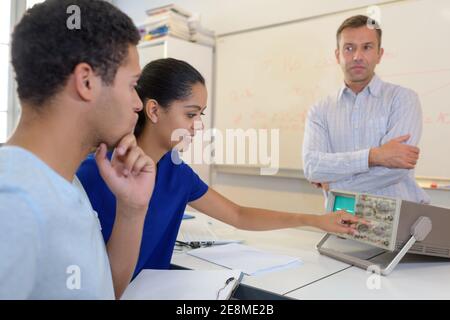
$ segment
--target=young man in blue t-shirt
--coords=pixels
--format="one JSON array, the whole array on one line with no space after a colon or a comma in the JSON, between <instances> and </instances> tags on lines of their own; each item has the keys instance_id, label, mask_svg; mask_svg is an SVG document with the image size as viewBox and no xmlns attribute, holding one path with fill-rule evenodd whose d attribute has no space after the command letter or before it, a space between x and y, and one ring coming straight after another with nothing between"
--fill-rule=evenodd
<instances>
[{"instance_id":1,"label":"young man in blue t-shirt","mask_svg":"<svg viewBox=\"0 0 450 320\"><path fill-rule=\"evenodd\" d=\"M48 0L27 11L13 32L11 55L17 81L17 89L23 112L17 128L0 152L0 299L102 299L119 298L129 282L136 264L141 240L143 223L154 184L155 170L153 161L137 146L133 131L142 104L135 90L135 85L140 73L139 61L136 46L140 36L131 19L107 2L96 0ZM98 218L75 174L76 169L93 148L97 148L96 159L100 175L117 200L114 210L116 217L110 240L106 247L102 238ZM69 28L68 7L77 8L82 22L80 28ZM107 147L115 148L111 161L106 157Z\"/></svg>"}]
</instances>

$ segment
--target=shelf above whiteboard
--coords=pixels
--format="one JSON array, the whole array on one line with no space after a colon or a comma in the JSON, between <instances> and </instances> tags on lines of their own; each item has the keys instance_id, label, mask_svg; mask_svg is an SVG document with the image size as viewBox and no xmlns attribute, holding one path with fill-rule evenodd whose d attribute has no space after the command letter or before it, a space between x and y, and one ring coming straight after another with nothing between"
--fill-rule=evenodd
<instances>
[{"instance_id":1,"label":"shelf above whiteboard","mask_svg":"<svg viewBox=\"0 0 450 320\"><path fill-rule=\"evenodd\" d=\"M280 168L276 174L270 175L261 175L261 167L253 166L246 166L224 165L214 165L213 168L216 172L228 174L234 174L243 175L256 176L260 175L264 177L290 178L295 179L301 179L306 180L304 175L303 170L288 169L284 169Z\"/></svg>"},{"instance_id":2,"label":"shelf above whiteboard","mask_svg":"<svg viewBox=\"0 0 450 320\"><path fill-rule=\"evenodd\" d=\"M297 179L306 180L303 170L288 169L284 169L280 168L276 174L272 175L261 175L261 168L256 166L246 166L224 165L215 165L211 168L217 173L226 174L230 174L248 176L254 176L271 177L280 178ZM450 191L450 180L445 178L423 177L416 177L417 182L421 188L429 190L433 190ZM433 182L438 186L432 187Z\"/></svg>"}]
</instances>

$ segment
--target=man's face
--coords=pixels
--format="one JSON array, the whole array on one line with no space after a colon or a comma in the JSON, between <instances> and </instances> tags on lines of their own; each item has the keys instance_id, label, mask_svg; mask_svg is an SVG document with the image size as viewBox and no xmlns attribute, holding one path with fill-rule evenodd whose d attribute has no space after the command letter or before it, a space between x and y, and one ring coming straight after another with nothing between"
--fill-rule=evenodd
<instances>
[{"instance_id":1,"label":"man's face","mask_svg":"<svg viewBox=\"0 0 450 320\"><path fill-rule=\"evenodd\" d=\"M135 126L138 118L138 113L142 108L142 103L135 89L136 84L140 74L140 70L138 53L135 46L129 46L128 55L124 62L119 68L115 77L113 84L109 86L104 85L97 104L96 120L97 134L97 141L106 143L110 147L115 146L120 139L127 134L133 132Z\"/></svg>"},{"instance_id":2,"label":"man's face","mask_svg":"<svg viewBox=\"0 0 450 320\"><path fill-rule=\"evenodd\" d=\"M383 48L379 49L379 42L377 36L376 30L364 26L357 28L347 28L342 31L339 43L339 47L335 52L337 61L340 65L344 73L345 79L347 83L368 82L373 77L375 68L380 61L384 51Z\"/></svg>"}]
</instances>

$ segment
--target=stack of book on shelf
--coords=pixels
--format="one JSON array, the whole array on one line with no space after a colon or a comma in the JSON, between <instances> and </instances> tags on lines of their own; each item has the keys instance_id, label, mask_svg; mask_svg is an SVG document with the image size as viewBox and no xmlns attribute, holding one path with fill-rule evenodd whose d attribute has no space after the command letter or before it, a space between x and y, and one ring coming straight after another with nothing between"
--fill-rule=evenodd
<instances>
[{"instance_id":1,"label":"stack of book on shelf","mask_svg":"<svg viewBox=\"0 0 450 320\"><path fill-rule=\"evenodd\" d=\"M148 17L144 25L140 26L140 30L143 42L170 35L186 40L190 40L190 32L188 23L188 19L193 15L187 11L182 9L175 5L166 5L166 6L150 9L146 11Z\"/></svg>"},{"instance_id":2,"label":"stack of book on shelf","mask_svg":"<svg viewBox=\"0 0 450 320\"><path fill-rule=\"evenodd\" d=\"M190 40L198 43L210 46L214 46L215 44L215 35L213 31L207 29L201 25L200 18L198 17L194 17L194 16L189 19L189 27L191 36Z\"/></svg>"},{"instance_id":3,"label":"stack of book on shelf","mask_svg":"<svg viewBox=\"0 0 450 320\"><path fill-rule=\"evenodd\" d=\"M192 13L173 4L151 9L146 11L148 17L144 24L139 27L142 41L149 41L170 35L178 38L211 46L215 46L214 33L202 27L198 18L194 17Z\"/></svg>"}]
</instances>

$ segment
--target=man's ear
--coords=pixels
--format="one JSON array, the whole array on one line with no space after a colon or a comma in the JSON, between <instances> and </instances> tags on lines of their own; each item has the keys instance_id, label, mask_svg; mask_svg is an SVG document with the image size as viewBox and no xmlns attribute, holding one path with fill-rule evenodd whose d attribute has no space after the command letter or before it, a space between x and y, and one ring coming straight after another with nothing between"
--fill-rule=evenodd
<instances>
[{"instance_id":1,"label":"man's ear","mask_svg":"<svg viewBox=\"0 0 450 320\"><path fill-rule=\"evenodd\" d=\"M379 53L379 57L377 63L378 64L379 64L384 54L384 48L380 48Z\"/></svg>"},{"instance_id":2,"label":"man's ear","mask_svg":"<svg viewBox=\"0 0 450 320\"><path fill-rule=\"evenodd\" d=\"M159 106L156 100L152 99L149 99L144 106L146 115L150 120L151 122L155 124L158 122L159 116Z\"/></svg>"},{"instance_id":3,"label":"man's ear","mask_svg":"<svg viewBox=\"0 0 450 320\"><path fill-rule=\"evenodd\" d=\"M335 55L337 63L340 64L340 63L339 48L336 48L335 51Z\"/></svg>"},{"instance_id":4,"label":"man's ear","mask_svg":"<svg viewBox=\"0 0 450 320\"><path fill-rule=\"evenodd\" d=\"M79 63L75 68L73 73L76 91L80 98L85 101L91 101L93 100L96 87L98 80L92 68L89 64L85 63Z\"/></svg>"}]
</instances>

